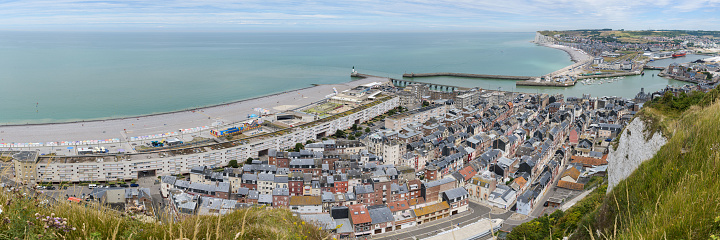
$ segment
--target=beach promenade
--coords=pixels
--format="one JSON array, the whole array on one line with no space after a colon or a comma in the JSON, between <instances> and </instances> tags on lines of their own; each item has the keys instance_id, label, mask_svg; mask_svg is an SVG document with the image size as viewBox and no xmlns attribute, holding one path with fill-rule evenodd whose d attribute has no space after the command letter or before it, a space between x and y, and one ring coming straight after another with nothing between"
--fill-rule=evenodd
<instances>
[{"instance_id":1,"label":"beach promenade","mask_svg":"<svg viewBox=\"0 0 720 240\"><path fill-rule=\"evenodd\" d=\"M386 82L390 79L378 77L369 77L343 83L320 85L225 104L175 112L117 119L86 121L82 122L16 125L6 125L0 126L0 143L39 143L67 141L97 140L108 139L120 139L121 144L132 137L152 135L178 131L180 129L195 128L220 124L224 125L245 120L249 114L258 114L252 109L257 108L263 108L275 113L307 105L321 100L333 92L333 88L342 91L358 86L374 82ZM203 131L185 135L184 138L189 140L187 135L204 136L209 136L209 128ZM124 143L126 151L132 148L129 144Z\"/></svg>"}]
</instances>

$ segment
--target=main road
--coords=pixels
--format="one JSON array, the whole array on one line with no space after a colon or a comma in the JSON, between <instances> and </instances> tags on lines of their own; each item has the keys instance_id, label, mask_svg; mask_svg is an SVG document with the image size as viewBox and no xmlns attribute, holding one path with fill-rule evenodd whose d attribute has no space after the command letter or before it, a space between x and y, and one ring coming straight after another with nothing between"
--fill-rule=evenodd
<instances>
[{"instance_id":1,"label":"main road","mask_svg":"<svg viewBox=\"0 0 720 240\"><path fill-rule=\"evenodd\" d=\"M463 213L454 216L419 225L409 228L373 236L372 239L387 240L395 240L404 239L408 240L425 238L444 231L449 230L454 226L464 226L477 221L482 218L492 217L491 218L507 219L514 213L509 211L501 214L491 214L491 208L473 202L469 202L469 210Z\"/></svg>"}]
</instances>

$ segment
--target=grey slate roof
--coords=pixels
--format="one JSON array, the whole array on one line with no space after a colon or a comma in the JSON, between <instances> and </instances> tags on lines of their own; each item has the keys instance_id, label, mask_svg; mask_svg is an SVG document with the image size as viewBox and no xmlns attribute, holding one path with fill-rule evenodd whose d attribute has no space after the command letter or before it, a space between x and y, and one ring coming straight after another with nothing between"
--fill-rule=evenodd
<instances>
[{"instance_id":1,"label":"grey slate roof","mask_svg":"<svg viewBox=\"0 0 720 240\"><path fill-rule=\"evenodd\" d=\"M300 216L303 220L313 224L316 226L320 227L324 230L326 230L335 229L339 224L331 217L329 213L323 213L321 214L301 214Z\"/></svg>"},{"instance_id":2,"label":"grey slate roof","mask_svg":"<svg viewBox=\"0 0 720 240\"><path fill-rule=\"evenodd\" d=\"M368 207L368 211L370 215L372 222L372 224L376 224L395 221L391 211L387 206L383 205L374 205L376 206L372 206Z\"/></svg>"},{"instance_id":3,"label":"grey slate roof","mask_svg":"<svg viewBox=\"0 0 720 240\"><path fill-rule=\"evenodd\" d=\"M424 184L425 188L429 188L445 184L454 182L454 180L450 178L446 178L438 180L437 180L425 183Z\"/></svg>"},{"instance_id":4,"label":"grey slate roof","mask_svg":"<svg viewBox=\"0 0 720 240\"><path fill-rule=\"evenodd\" d=\"M167 184L174 185L175 181L176 181L176 177L174 176L162 176L161 179L162 182Z\"/></svg>"},{"instance_id":5,"label":"grey slate roof","mask_svg":"<svg viewBox=\"0 0 720 240\"><path fill-rule=\"evenodd\" d=\"M275 176L273 174L265 173L259 173L257 178L259 182L260 181L269 181L271 182L275 180Z\"/></svg>"},{"instance_id":6,"label":"grey slate roof","mask_svg":"<svg viewBox=\"0 0 720 240\"><path fill-rule=\"evenodd\" d=\"M358 185L357 187L356 185L354 189L356 194L362 194L373 193L374 191L372 185Z\"/></svg>"},{"instance_id":7,"label":"grey slate roof","mask_svg":"<svg viewBox=\"0 0 720 240\"><path fill-rule=\"evenodd\" d=\"M274 188L272 194L274 196L289 196L289 189L287 188Z\"/></svg>"},{"instance_id":8,"label":"grey slate roof","mask_svg":"<svg viewBox=\"0 0 720 240\"><path fill-rule=\"evenodd\" d=\"M273 201L272 196L273 195L267 194L260 194L258 199L258 203L267 204L272 204Z\"/></svg>"},{"instance_id":9,"label":"grey slate roof","mask_svg":"<svg viewBox=\"0 0 720 240\"><path fill-rule=\"evenodd\" d=\"M332 202L334 201L334 197L332 193L330 192L322 192L321 197L322 202Z\"/></svg>"},{"instance_id":10,"label":"grey slate roof","mask_svg":"<svg viewBox=\"0 0 720 240\"><path fill-rule=\"evenodd\" d=\"M200 190L209 192L213 192L215 190L215 186L207 184L196 182L192 182L194 183L191 183L189 188L195 190Z\"/></svg>"},{"instance_id":11,"label":"grey slate roof","mask_svg":"<svg viewBox=\"0 0 720 240\"><path fill-rule=\"evenodd\" d=\"M249 199L257 199L259 198L259 194L257 190L249 190L247 197Z\"/></svg>"},{"instance_id":12,"label":"grey slate roof","mask_svg":"<svg viewBox=\"0 0 720 240\"><path fill-rule=\"evenodd\" d=\"M274 181L276 183L288 183L288 177L286 176L275 176Z\"/></svg>"},{"instance_id":13,"label":"grey slate roof","mask_svg":"<svg viewBox=\"0 0 720 240\"><path fill-rule=\"evenodd\" d=\"M188 181L182 180L178 180L176 181L175 182L175 187L180 188L185 188L185 189L189 187L190 186L190 182Z\"/></svg>"},{"instance_id":14,"label":"grey slate roof","mask_svg":"<svg viewBox=\"0 0 720 240\"><path fill-rule=\"evenodd\" d=\"M242 177L242 181L244 182L249 180L252 181L257 181L257 175L255 174L243 174Z\"/></svg>"},{"instance_id":15,"label":"grey slate roof","mask_svg":"<svg viewBox=\"0 0 720 240\"><path fill-rule=\"evenodd\" d=\"M230 183L226 182L219 182L215 190L217 192L225 192L229 193L230 191Z\"/></svg>"},{"instance_id":16,"label":"grey slate roof","mask_svg":"<svg viewBox=\"0 0 720 240\"><path fill-rule=\"evenodd\" d=\"M238 187L237 194L242 195L248 195L249 191L249 189L244 187L240 187L239 189Z\"/></svg>"},{"instance_id":17,"label":"grey slate roof","mask_svg":"<svg viewBox=\"0 0 720 240\"><path fill-rule=\"evenodd\" d=\"M460 198L461 197L466 196L469 194L467 190L463 187L460 187L452 189L443 192L447 198L451 200Z\"/></svg>"}]
</instances>

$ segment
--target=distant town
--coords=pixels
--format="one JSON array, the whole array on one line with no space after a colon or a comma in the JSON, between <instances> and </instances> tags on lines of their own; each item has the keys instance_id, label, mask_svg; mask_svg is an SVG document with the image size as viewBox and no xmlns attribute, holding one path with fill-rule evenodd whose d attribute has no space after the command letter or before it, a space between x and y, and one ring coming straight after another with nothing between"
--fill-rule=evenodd
<instances>
[{"instance_id":1,"label":"distant town","mask_svg":"<svg viewBox=\"0 0 720 240\"><path fill-rule=\"evenodd\" d=\"M705 60L662 67L662 76L688 82L686 86L670 86L655 92L640 91L635 98L584 95L576 97L448 86L379 77L352 72L358 79L345 89L334 89L331 95L318 96L310 103L280 111L259 108L247 120L169 131L165 133L121 138L34 143L4 143L0 144L4 186L30 187L58 201L97 202L126 213L150 220L167 212L179 218L189 215L220 215L236 209L257 206L289 209L306 221L317 225L337 238L370 237L374 239L444 239L448 233L467 239L479 239L500 231L509 231L515 226L559 209L567 209L604 181L608 165L607 156L618 136L647 101L669 94L675 96L714 89L720 79L720 58L710 56ZM717 49L717 38L692 35L632 38L616 30L614 35L589 32L538 32L536 43L563 46L588 56L565 71L549 75L548 79L577 82L583 79L610 77L625 73L642 74L646 62L689 53L708 53L709 49ZM270 95L266 102L275 102Z\"/></svg>"}]
</instances>

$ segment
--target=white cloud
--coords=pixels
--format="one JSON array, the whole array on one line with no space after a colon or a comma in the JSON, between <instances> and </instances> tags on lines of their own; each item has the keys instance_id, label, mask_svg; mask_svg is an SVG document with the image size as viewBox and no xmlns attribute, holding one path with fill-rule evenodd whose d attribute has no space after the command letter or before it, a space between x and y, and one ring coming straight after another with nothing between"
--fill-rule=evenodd
<instances>
[{"instance_id":1,"label":"white cloud","mask_svg":"<svg viewBox=\"0 0 720 240\"><path fill-rule=\"evenodd\" d=\"M662 27L659 23L676 25L665 21L665 15L691 20L699 17L693 13L701 12L710 14L720 7L720 0L538 0L402 0L398 1L376 0L339 1L327 0L294 1L278 0L271 1L253 0L234 1L222 0L118 1L35 0L0 2L0 27L80 25L85 24L150 24L161 23L168 27L190 25L232 25L271 24L289 27L306 26L348 25L383 28L398 26L418 28L479 29L479 25L491 30L504 29L514 31L531 31L538 27L547 28L554 26L572 28L614 27L632 29L649 25ZM716 29L720 24L715 20L702 22L695 21L699 28Z\"/></svg>"}]
</instances>

